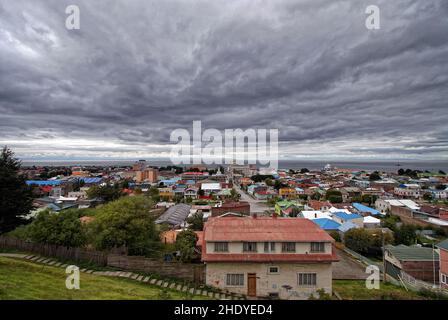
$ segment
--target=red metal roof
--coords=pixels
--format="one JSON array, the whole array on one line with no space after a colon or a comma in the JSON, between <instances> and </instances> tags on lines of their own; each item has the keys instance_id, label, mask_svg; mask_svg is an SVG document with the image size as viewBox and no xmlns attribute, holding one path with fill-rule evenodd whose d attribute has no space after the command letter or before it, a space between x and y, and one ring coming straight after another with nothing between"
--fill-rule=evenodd
<instances>
[{"instance_id":1,"label":"red metal roof","mask_svg":"<svg viewBox=\"0 0 448 320\"><path fill-rule=\"evenodd\" d=\"M332 254L250 254L246 253L238 254L207 254L205 251L205 245L202 248L202 261L209 262L295 262L308 263L331 262L335 262L339 260L333 248Z\"/></svg>"},{"instance_id":2,"label":"red metal roof","mask_svg":"<svg viewBox=\"0 0 448 320\"><path fill-rule=\"evenodd\" d=\"M289 241L300 242L334 242L334 239L327 233L310 220L302 218L296 218L250 217L228 217L224 218L217 217L208 219L204 226L204 241L254 241L262 242L265 241L272 241L285 242Z\"/></svg>"}]
</instances>

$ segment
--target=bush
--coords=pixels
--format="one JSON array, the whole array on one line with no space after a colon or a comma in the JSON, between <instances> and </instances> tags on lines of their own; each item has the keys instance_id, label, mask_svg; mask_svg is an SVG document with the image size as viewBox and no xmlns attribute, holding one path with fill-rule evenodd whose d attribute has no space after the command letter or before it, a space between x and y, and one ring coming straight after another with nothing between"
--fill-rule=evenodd
<instances>
[{"instance_id":1,"label":"bush","mask_svg":"<svg viewBox=\"0 0 448 320\"><path fill-rule=\"evenodd\" d=\"M416 236L417 227L413 225L404 224L399 228L395 228L394 232L395 238L395 244L399 244L410 245L415 244L417 240L417 234Z\"/></svg>"},{"instance_id":2,"label":"bush","mask_svg":"<svg viewBox=\"0 0 448 320\"><path fill-rule=\"evenodd\" d=\"M195 257L196 259L195 248L197 240L197 237L194 231L190 230L183 230L177 235L176 240L176 249L180 251L180 260L184 262L191 262Z\"/></svg>"},{"instance_id":3,"label":"bush","mask_svg":"<svg viewBox=\"0 0 448 320\"><path fill-rule=\"evenodd\" d=\"M155 243L160 241L155 226L154 221L149 212L152 206L152 202L148 197L142 196L136 196L132 197L125 197L107 204L98 209L95 220L88 225L90 239L97 249L112 249L110 248L125 246L132 252L141 252L143 255L147 250L151 250Z\"/></svg>"},{"instance_id":4,"label":"bush","mask_svg":"<svg viewBox=\"0 0 448 320\"><path fill-rule=\"evenodd\" d=\"M67 210L57 213L46 210L42 211L38 214L33 222L24 229L17 231L18 233L34 242L71 247L82 247L87 243L87 239L85 229L80 220L80 213L76 208L71 210Z\"/></svg>"},{"instance_id":5,"label":"bush","mask_svg":"<svg viewBox=\"0 0 448 320\"><path fill-rule=\"evenodd\" d=\"M332 238L337 242L341 242L341 237L339 232L335 231L332 231L329 233Z\"/></svg>"},{"instance_id":6,"label":"bush","mask_svg":"<svg viewBox=\"0 0 448 320\"><path fill-rule=\"evenodd\" d=\"M384 238L384 243L388 244L393 242L393 237L388 233L382 233L382 231L378 229L351 229L345 233L344 238L345 245L350 249L363 255L367 255L382 256L382 250L383 236Z\"/></svg>"},{"instance_id":7,"label":"bush","mask_svg":"<svg viewBox=\"0 0 448 320\"><path fill-rule=\"evenodd\" d=\"M193 230L198 231L202 231L203 229L204 222L203 221L203 214L198 212L197 211L194 215L188 218L187 217L187 222L190 226L189 227Z\"/></svg>"}]
</instances>

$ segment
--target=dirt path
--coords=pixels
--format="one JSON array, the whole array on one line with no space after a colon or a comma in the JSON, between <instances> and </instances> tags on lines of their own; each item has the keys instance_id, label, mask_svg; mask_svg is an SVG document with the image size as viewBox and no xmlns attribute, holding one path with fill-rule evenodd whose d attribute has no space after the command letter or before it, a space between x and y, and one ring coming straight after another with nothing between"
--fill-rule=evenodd
<instances>
[{"instance_id":1,"label":"dirt path","mask_svg":"<svg viewBox=\"0 0 448 320\"><path fill-rule=\"evenodd\" d=\"M366 279L368 275L365 271L366 268L364 264L356 260L342 250L336 249L336 252L340 260L339 262L333 263L333 279L338 280L362 280Z\"/></svg>"}]
</instances>

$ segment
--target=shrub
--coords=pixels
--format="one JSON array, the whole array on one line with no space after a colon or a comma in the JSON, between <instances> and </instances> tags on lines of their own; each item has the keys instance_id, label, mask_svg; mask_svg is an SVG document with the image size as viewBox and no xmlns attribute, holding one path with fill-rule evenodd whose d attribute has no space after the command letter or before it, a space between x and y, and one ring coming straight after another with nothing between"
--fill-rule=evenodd
<instances>
[{"instance_id":1,"label":"shrub","mask_svg":"<svg viewBox=\"0 0 448 320\"><path fill-rule=\"evenodd\" d=\"M68 247L79 247L83 246L87 243L87 239L85 229L80 220L80 212L75 209L71 210L67 210L57 213L46 210L40 212L32 223L24 230L17 231L27 238L34 242L65 246Z\"/></svg>"},{"instance_id":2,"label":"shrub","mask_svg":"<svg viewBox=\"0 0 448 320\"><path fill-rule=\"evenodd\" d=\"M335 231L332 231L329 233L332 238L337 242L341 242L341 237L339 232Z\"/></svg>"},{"instance_id":3,"label":"shrub","mask_svg":"<svg viewBox=\"0 0 448 320\"><path fill-rule=\"evenodd\" d=\"M149 212L152 206L152 202L148 197L142 196L136 196L132 197L125 197L107 204L98 209L95 220L88 225L90 239L97 249L107 249L124 246L128 248L131 252L135 251L144 253L145 250L150 250L154 243L160 241L155 226L153 218Z\"/></svg>"}]
</instances>

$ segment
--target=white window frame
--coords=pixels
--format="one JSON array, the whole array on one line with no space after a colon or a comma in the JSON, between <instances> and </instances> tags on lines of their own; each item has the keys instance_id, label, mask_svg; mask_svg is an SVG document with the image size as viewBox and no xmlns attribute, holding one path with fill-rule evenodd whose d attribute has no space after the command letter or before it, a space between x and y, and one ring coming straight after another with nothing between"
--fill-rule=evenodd
<instances>
[{"instance_id":1,"label":"white window frame","mask_svg":"<svg viewBox=\"0 0 448 320\"><path fill-rule=\"evenodd\" d=\"M310 252L313 253L325 253L325 242L311 242L310 245ZM320 247L321 245L323 250L313 250L313 245L318 245Z\"/></svg>"},{"instance_id":2,"label":"white window frame","mask_svg":"<svg viewBox=\"0 0 448 320\"><path fill-rule=\"evenodd\" d=\"M258 251L258 243L256 242L243 242L243 252L246 253L257 253ZM246 250L246 245L252 247L253 250Z\"/></svg>"},{"instance_id":3,"label":"white window frame","mask_svg":"<svg viewBox=\"0 0 448 320\"><path fill-rule=\"evenodd\" d=\"M274 252L275 254L275 242L266 242L268 241L264 242L263 247L264 247L263 252L266 253L270 253Z\"/></svg>"},{"instance_id":4,"label":"white window frame","mask_svg":"<svg viewBox=\"0 0 448 320\"><path fill-rule=\"evenodd\" d=\"M226 287L244 287L245 285L245 274L243 273L234 273L232 274L226 274L225 277L225 281ZM232 284L232 276L234 276L236 280L236 277L239 277L239 279L237 279L242 281L236 281L234 281L239 283L237 284Z\"/></svg>"},{"instance_id":5,"label":"white window frame","mask_svg":"<svg viewBox=\"0 0 448 320\"><path fill-rule=\"evenodd\" d=\"M268 266L268 274L270 274L275 275L280 274L280 268L277 266ZM277 268L277 271L275 272L271 272L271 268Z\"/></svg>"},{"instance_id":6,"label":"white window frame","mask_svg":"<svg viewBox=\"0 0 448 320\"><path fill-rule=\"evenodd\" d=\"M447 284L448 286L448 275L447 275L443 273L441 273L441 277L440 282L444 284Z\"/></svg>"},{"instance_id":7,"label":"white window frame","mask_svg":"<svg viewBox=\"0 0 448 320\"><path fill-rule=\"evenodd\" d=\"M299 272L301 273L297 273L297 285L300 287L316 287L317 285L317 273L315 272ZM303 284L300 283L300 277L302 274L302 280L304 276L305 277L314 275L315 284L308 284L307 283Z\"/></svg>"},{"instance_id":8,"label":"white window frame","mask_svg":"<svg viewBox=\"0 0 448 320\"><path fill-rule=\"evenodd\" d=\"M295 242L282 242L282 253L295 253L297 249L296 247L297 247ZM289 245L290 247L290 244L293 248L293 250L285 250Z\"/></svg>"},{"instance_id":9,"label":"white window frame","mask_svg":"<svg viewBox=\"0 0 448 320\"><path fill-rule=\"evenodd\" d=\"M229 252L229 243L227 242L214 242L214 252L218 253L221 252ZM224 250L218 250L216 249L220 246L218 245L222 245L227 248Z\"/></svg>"}]
</instances>

